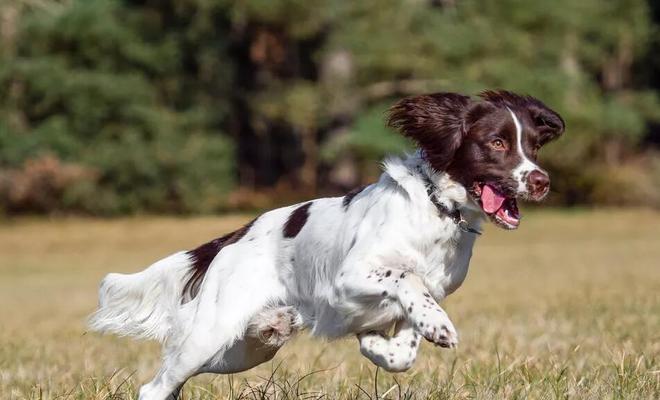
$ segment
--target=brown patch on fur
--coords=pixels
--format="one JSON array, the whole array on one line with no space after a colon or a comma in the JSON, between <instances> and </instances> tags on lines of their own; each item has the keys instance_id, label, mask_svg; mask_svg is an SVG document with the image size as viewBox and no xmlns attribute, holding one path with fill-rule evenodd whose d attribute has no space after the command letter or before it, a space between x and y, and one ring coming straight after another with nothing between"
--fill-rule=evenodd
<instances>
[{"instance_id":1,"label":"brown patch on fur","mask_svg":"<svg viewBox=\"0 0 660 400\"><path fill-rule=\"evenodd\" d=\"M283 230L283 234L285 238L294 238L301 230L305 224L309 215L309 209L313 202L309 202L295 209L291 214L285 224Z\"/></svg>"},{"instance_id":2,"label":"brown patch on fur","mask_svg":"<svg viewBox=\"0 0 660 400\"><path fill-rule=\"evenodd\" d=\"M499 107L506 107L513 110L518 109L526 110L531 118L533 125L539 133L541 145L546 143L555 139L563 133L565 129L565 123L559 114L548 107L542 102L536 98L526 95L520 95L504 90L488 90L479 94L479 97Z\"/></svg>"},{"instance_id":3,"label":"brown patch on fur","mask_svg":"<svg viewBox=\"0 0 660 400\"><path fill-rule=\"evenodd\" d=\"M465 120L467 132L460 147L454 154L452 160L445 170L456 180L467 188L474 195L475 185L486 182L494 186L509 198L515 197L518 183L514 180L511 173L522 161L518 152L519 149L532 161L536 162L538 150L549 141L556 139L564 130L564 122L558 114L544 105L541 101L530 96L523 96L502 90L497 91L487 91L480 94L481 101L476 101L467 114ZM496 137L501 138L506 144L507 151L493 151L488 148L488 143ZM510 112L514 112L522 127L521 149L517 148L516 129Z\"/></svg>"},{"instance_id":4,"label":"brown patch on fur","mask_svg":"<svg viewBox=\"0 0 660 400\"><path fill-rule=\"evenodd\" d=\"M344 210L348 210L349 207L353 199L367 187L368 186L364 185L353 189L345 195L342 201L342 205L344 209Z\"/></svg>"},{"instance_id":5,"label":"brown patch on fur","mask_svg":"<svg viewBox=\"0 0 660 400\"><path fill-rule=\"evenodd\" d=\"M423 151L423 156L435 170L447 172L455 180L462 184L475 199L479 199L481 186L488 183L509 198L516 198L518 183L511 173L522 161L519 150L531 161L536 162L538 150L544 145L560 136L564 131L566 125L559 114L534 97L516 94L505 90L483 91L478 97L473 98L455 93L437 93L406 98L396 103L390 110L388 123L406 136L414 140ZM518 149L517 130L510 112L515 114L522 128L521 149ZM496 140L504 144L504 150L499 150L491 146ZM545 192L548 183L543 181L542 189L536 192ZM530 200L541 199L541 195L531 195Z\"/></svg>"},{"instance_id":6,"label":"brown patch on fur","mask_svg":"<svg viewBox=\"0 0 660 400\"><path fill-rule=\"evenodd\" d=\"M235 243L242 239L252 226L257 219L254 219L244 226L237 230L220 237L187 252L192 261L190 269L191 272L187 279L182 292L182 301L191 300L198 294L203 279L206 274L211 263L220 251L225 247Z\"/></svg>"},{"instance_id":7,"label":"brown patch on fur","mask_svg":"<svg viewBox=\"0 0 660 400\"><path fill-rule=\"evenodd\" d=\"M454 93L447 93L444 92L405 98L389 109L388 125L399 130L403 135L412 139L424 150L426 158L436 170L445 170L451 161L455 152L460 146L466 130L464 118L467 111L472 102L470 97Z\"/></svg>"}]
</instances>

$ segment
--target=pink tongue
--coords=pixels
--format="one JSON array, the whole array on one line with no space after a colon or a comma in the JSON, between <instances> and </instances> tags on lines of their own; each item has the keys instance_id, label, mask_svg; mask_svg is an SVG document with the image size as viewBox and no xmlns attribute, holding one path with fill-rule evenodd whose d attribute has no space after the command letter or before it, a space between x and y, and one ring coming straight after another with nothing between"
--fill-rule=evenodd
<instances>
[{"instance_id":1,"label":"pink tongue","mask_svg":"<svg viewBox=\"0 0 660 400\"><path fill-rule=\"evenodd\" d=\"M481 197L482 205L483 210L487 213L490 214L494 213L499 210L506 198L496 191L489 185L484 185L482 191Z\"/></svg>"}]
</instances>

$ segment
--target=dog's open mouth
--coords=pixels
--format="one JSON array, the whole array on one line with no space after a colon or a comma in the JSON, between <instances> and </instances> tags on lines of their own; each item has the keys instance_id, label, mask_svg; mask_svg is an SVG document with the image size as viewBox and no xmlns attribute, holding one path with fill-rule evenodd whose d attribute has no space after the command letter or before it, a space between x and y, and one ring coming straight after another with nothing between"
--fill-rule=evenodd
<instances>
[{"instance_id":1,"label":"dog's open mouth","mask_svg":"<svg viewBox=\"0 0 660 400\"><path fill-rule=\"evenodd\" d=\"M482 209L490 218L496 224L506 229L516 229L520 223L521 217L515 197L508 197L491 184L480 184L475 187L475 191Z\"/></svg>"}]
</instances>

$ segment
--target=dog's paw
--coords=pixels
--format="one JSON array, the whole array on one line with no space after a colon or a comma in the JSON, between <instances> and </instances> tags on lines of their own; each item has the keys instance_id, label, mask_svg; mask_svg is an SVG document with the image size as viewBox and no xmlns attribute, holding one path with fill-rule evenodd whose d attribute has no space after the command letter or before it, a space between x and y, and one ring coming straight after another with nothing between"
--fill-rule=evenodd
<instances>
[{"instance_id":1,"label":"dog's paw","mask_svg":"<svg viewBox=\"0 0 660 400\"><path fill-rule=\"evenodd\" d=\"M256 337L265 344L272 347L281 347L297 333L302 328L302 318L295 308L291 307L279 307L281 308L269 309L264 311L257 315L250 323L250 336Z\"/></svg>"},{"instance_id":2,"label":"dog's paw","mask_svg":"<svg viewBox=\"0 0 660 400\"><path fill-rule=\"evenodd\" d=\"M430 318L425 321L419 321L418 326L419 330L424 338L438 346L445 348L455 348L458 344L458 334L454 326L445 313L438 313L434 318Z\"/></svg>"}]
</instances>

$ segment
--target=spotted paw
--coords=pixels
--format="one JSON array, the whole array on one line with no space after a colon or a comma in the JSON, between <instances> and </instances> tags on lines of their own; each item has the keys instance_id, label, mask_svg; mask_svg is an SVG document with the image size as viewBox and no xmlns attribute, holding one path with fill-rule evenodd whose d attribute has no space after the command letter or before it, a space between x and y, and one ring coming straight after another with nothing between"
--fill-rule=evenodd
<instances>
[{"instance_id":1,"label":"spotted paw","mask_svg":"<svg viewBox=\"0 0 660 400\"><path fill-rule=\"evenodd\" d=\"M418 326L424 338L438 346L445 348L455 348L458 344L458 335L454 326L447 316L443 313L432 321L420 321Z\"/></svg>"}]
</instances>

